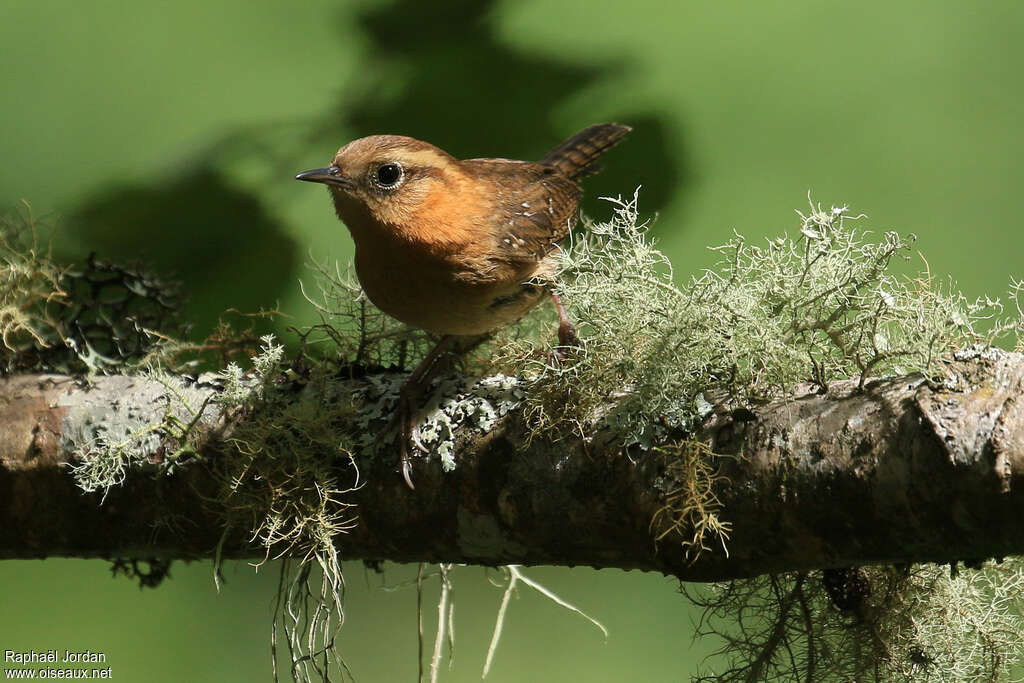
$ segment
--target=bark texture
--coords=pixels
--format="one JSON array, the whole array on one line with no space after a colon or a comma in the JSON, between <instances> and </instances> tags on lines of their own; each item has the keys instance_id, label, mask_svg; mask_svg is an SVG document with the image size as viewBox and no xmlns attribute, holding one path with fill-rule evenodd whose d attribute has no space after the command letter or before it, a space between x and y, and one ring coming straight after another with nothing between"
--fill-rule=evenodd
<instances>
[{"instance_id":1,"label":"bark texture","mask_svg":"<svg viewBox=\"0 0 1024 683\"><path fill-rule=\"evenodd\" d=\"M719 405L696 436L712 443L723 476L714 489L723 506L719 517L732 525L727 554L716 546L688 563L674 535L655 543L651 521L677 483L664 453L621 449L599 434L586 442L523 442L526 431L516 415L509 415L485 436L467 435L458 442L456 470L444 474L436 458L415 461L416 492L406 490L392 456L377 457L362 467L364 486L350 496L359 523L336 541L343 559L458 562L486 564L574 564L658 571L688 580L718 580L779 571L883 563L970 560L1024 553L1024 355L993 351L956 363L951 380L938 387L917 376L877 381L859 390L856 382L835 383L825 394L808 387L791 396L751 409ZM75 557L211 557L224 530L207 464L229 456L222 417L212 405L196 428L207 433L203 458L168 475L155 475L155 468L136 469L101 502L100 493L82 493L68 471L77 447L98 433L119 433L118 422L134 424L166 411L170 403L163 385L138 377L100 377L87 386L67 377L35 375L0 379L0 558ZM232 529L225 538L224 557L262 557L244 529ZM155 433L145 445L151 462L166 457L169 446ZM193 386L193 401L218 391L214 386Z\"/></svg>"}]
</instances>

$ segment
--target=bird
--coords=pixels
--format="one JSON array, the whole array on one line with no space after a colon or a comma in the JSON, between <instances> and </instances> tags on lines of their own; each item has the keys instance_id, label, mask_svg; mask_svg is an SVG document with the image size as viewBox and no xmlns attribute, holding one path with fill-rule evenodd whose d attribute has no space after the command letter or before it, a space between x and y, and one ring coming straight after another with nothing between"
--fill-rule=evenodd
<instances>
[{"instance_id":1,"label":"bird","mask_svg":"<svg viewBox=\"0 0 1024 683\"><path fill-rule=\"evenodd\" d=\"M582 191L579 180L600 170L599 158L622 140L633 128L615 122L591 125L568 138L535 163L494 157L460 160L432 144L403 135L373 135L356 139L341 147L328 166L298 173L294 179L327 185L338 218L347 226L355 245L354 269L363 289L373 305L405 324L442 336L405 382L399 399L401 473L408 487L413 490L407 446L411 432L412 404L440 358L462 340L477 338L518 319L549 295L559 315L558 337L561 348L576 345L576 333L562 302L550 283L557 269L554 252L577 222Z\"/></svg>"}]
</instances>

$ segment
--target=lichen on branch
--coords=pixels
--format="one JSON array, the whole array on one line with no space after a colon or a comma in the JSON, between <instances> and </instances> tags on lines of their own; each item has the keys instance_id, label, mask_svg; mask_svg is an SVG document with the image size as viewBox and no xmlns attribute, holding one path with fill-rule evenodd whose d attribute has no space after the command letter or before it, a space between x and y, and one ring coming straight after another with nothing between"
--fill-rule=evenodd
<instances>
[{"instance_id":1,"label":"lichen on branch","mask_svg":"<svg viewBox=\"0 0 1024 683\"><path fill-rule=\"evenodd\" d=\"M782 236L754 246L740 235L713 249L721 258L716 265L676 286L671 265L648 234L649 224L640 218L636 193L630 200L610 199L614 212L610 222L592 223L561 252L561 275L556 285L577 321L582 347L560 364L545 363L538 351L551 342L536 338L509 341L499 352L498 366L533 382L524 407L541 432L565 428L581 436L600 426L611 428L626 443L652 444L665 437L667 427L688 428L705 415L708 395L756 401L789 393L797 383L815 382L825 389L833 380L916 373L937 377L957 349L979 343L992 344L999 335L1016 332L1016 321L1000 322L1001 302L988 298L970 301L951 284L938 282L927 271L908 277L894 273L897 262L909 259L913 239L888 230L877 237L854 226L859 219L842 206L826 210L814 202L800 217L799 237Z\"/></svg>"}]
</instances>

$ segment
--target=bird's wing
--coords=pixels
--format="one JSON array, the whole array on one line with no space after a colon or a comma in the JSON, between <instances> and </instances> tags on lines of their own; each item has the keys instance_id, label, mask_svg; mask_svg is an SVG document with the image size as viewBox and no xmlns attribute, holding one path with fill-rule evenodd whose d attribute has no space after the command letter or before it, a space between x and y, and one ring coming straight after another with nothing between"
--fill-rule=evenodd
<instances>
[{"instance_id":1,"label":"bird's wing","mask_svg":"<svg viewBox=\"0 0 1024 683\"><path fill-rule=\"evenodd\" d=\"M496 257L512 264L536 263L544 258L569 232L577 220L581 190L577 183L552 169L538 164L500 159L474 159L464 163L474 165L474 172L488 175L496 189L494 219L492 226L493 252Z\"/></svg>"}]
</instances>

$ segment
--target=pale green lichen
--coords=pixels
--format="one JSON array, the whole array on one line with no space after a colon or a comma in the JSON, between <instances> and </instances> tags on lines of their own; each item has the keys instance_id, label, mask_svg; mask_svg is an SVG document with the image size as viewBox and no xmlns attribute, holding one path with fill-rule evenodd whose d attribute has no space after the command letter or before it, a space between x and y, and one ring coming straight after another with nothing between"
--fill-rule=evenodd
<instances>
[{"instance_id":1,"label":"pale green lichen","mask_svg":"<svg viewBox=\"0 0 1024 683\"><path fill-rule=\"evenodd\" d=\"M62 449L74 455L71 471L79 487L86 492L103 491L104 499L111 488L121 485L131 468L145 465L160 450L163 439L159 429L162 411L158 395L148 396L151 405L146 409L140 409L136 401L122 402L116 397L98 404L92 402L89 395L78 397L81 401L71 406L65 422L61 440Z\"/></svg>"},{"instance_id":2,"label":"pale green lichen","mask_svg":"<svg viewBox=\"0 0 1024 683\"><path fill-rule=\"evenodd\" d=\"M968 300L950 285L940 286L927 272L908 278L893 273L893 262L908 256L913 239L888 231L877 236L855 229L845 206L826 210L814 204L800 218L799 238L780 237L755 247L739 236L714 250L722 256L717 265L677 287L669 261L649 238L634 198L613 200L613 220L588 226L586 233L561 252L560 292L576 321L582 346L559 364L544 362L537 339L518 339L502 346L498 366L530 382L524 406L538 433L586 435L601 427L619 435L624 443L655 444L673 427L686 428L705 411L707 393L725 394L746 401L787 394L799 382L814 381L825 387L835 379L921 372L936 377L958 348L992 339L993 333L982 335L978 329L993 322L1002 310L997 299Z\"/></svg>"},{"instance_id":3,"label":"pale green lichen","mask_svg":"<svg viewBox=\"0 0 1024 683\"><path fill-rule=\"evenodd\" d=\"M352 420L356 406L337 380L321 374L308 378L296 396L294 387L282 387L284 348L270 335L263 337L260 351L251 357L251 368L246 372L232 362L218 377L222 387L215 400L229 415L233 426L228 439L236 457L226 460L216 469L224 484L224 500L231 518L243 517L268 553L311 555L333 551L333 539L351 525L350 504L345 501L345 495L359 486L359 472L351 458ZM341 462L352 462L352 484L340 484Z\"/></svg>"},{"instance_id":4,"label":"pale green lichen","mask_svg":"<svg viewBox=\"0 0 1024 683\"><path fill-rule=\"evenodd\" d=\"M251 357L251 369L247 371L232 361L219 375L222 387L216 399L218 404L234 407L250 406L264 398L267 386L280 375L284 356L284 346L276 343L273 335L266 335L261 338L261 347L259 353Z\"/></svg>"}]
</instances>

